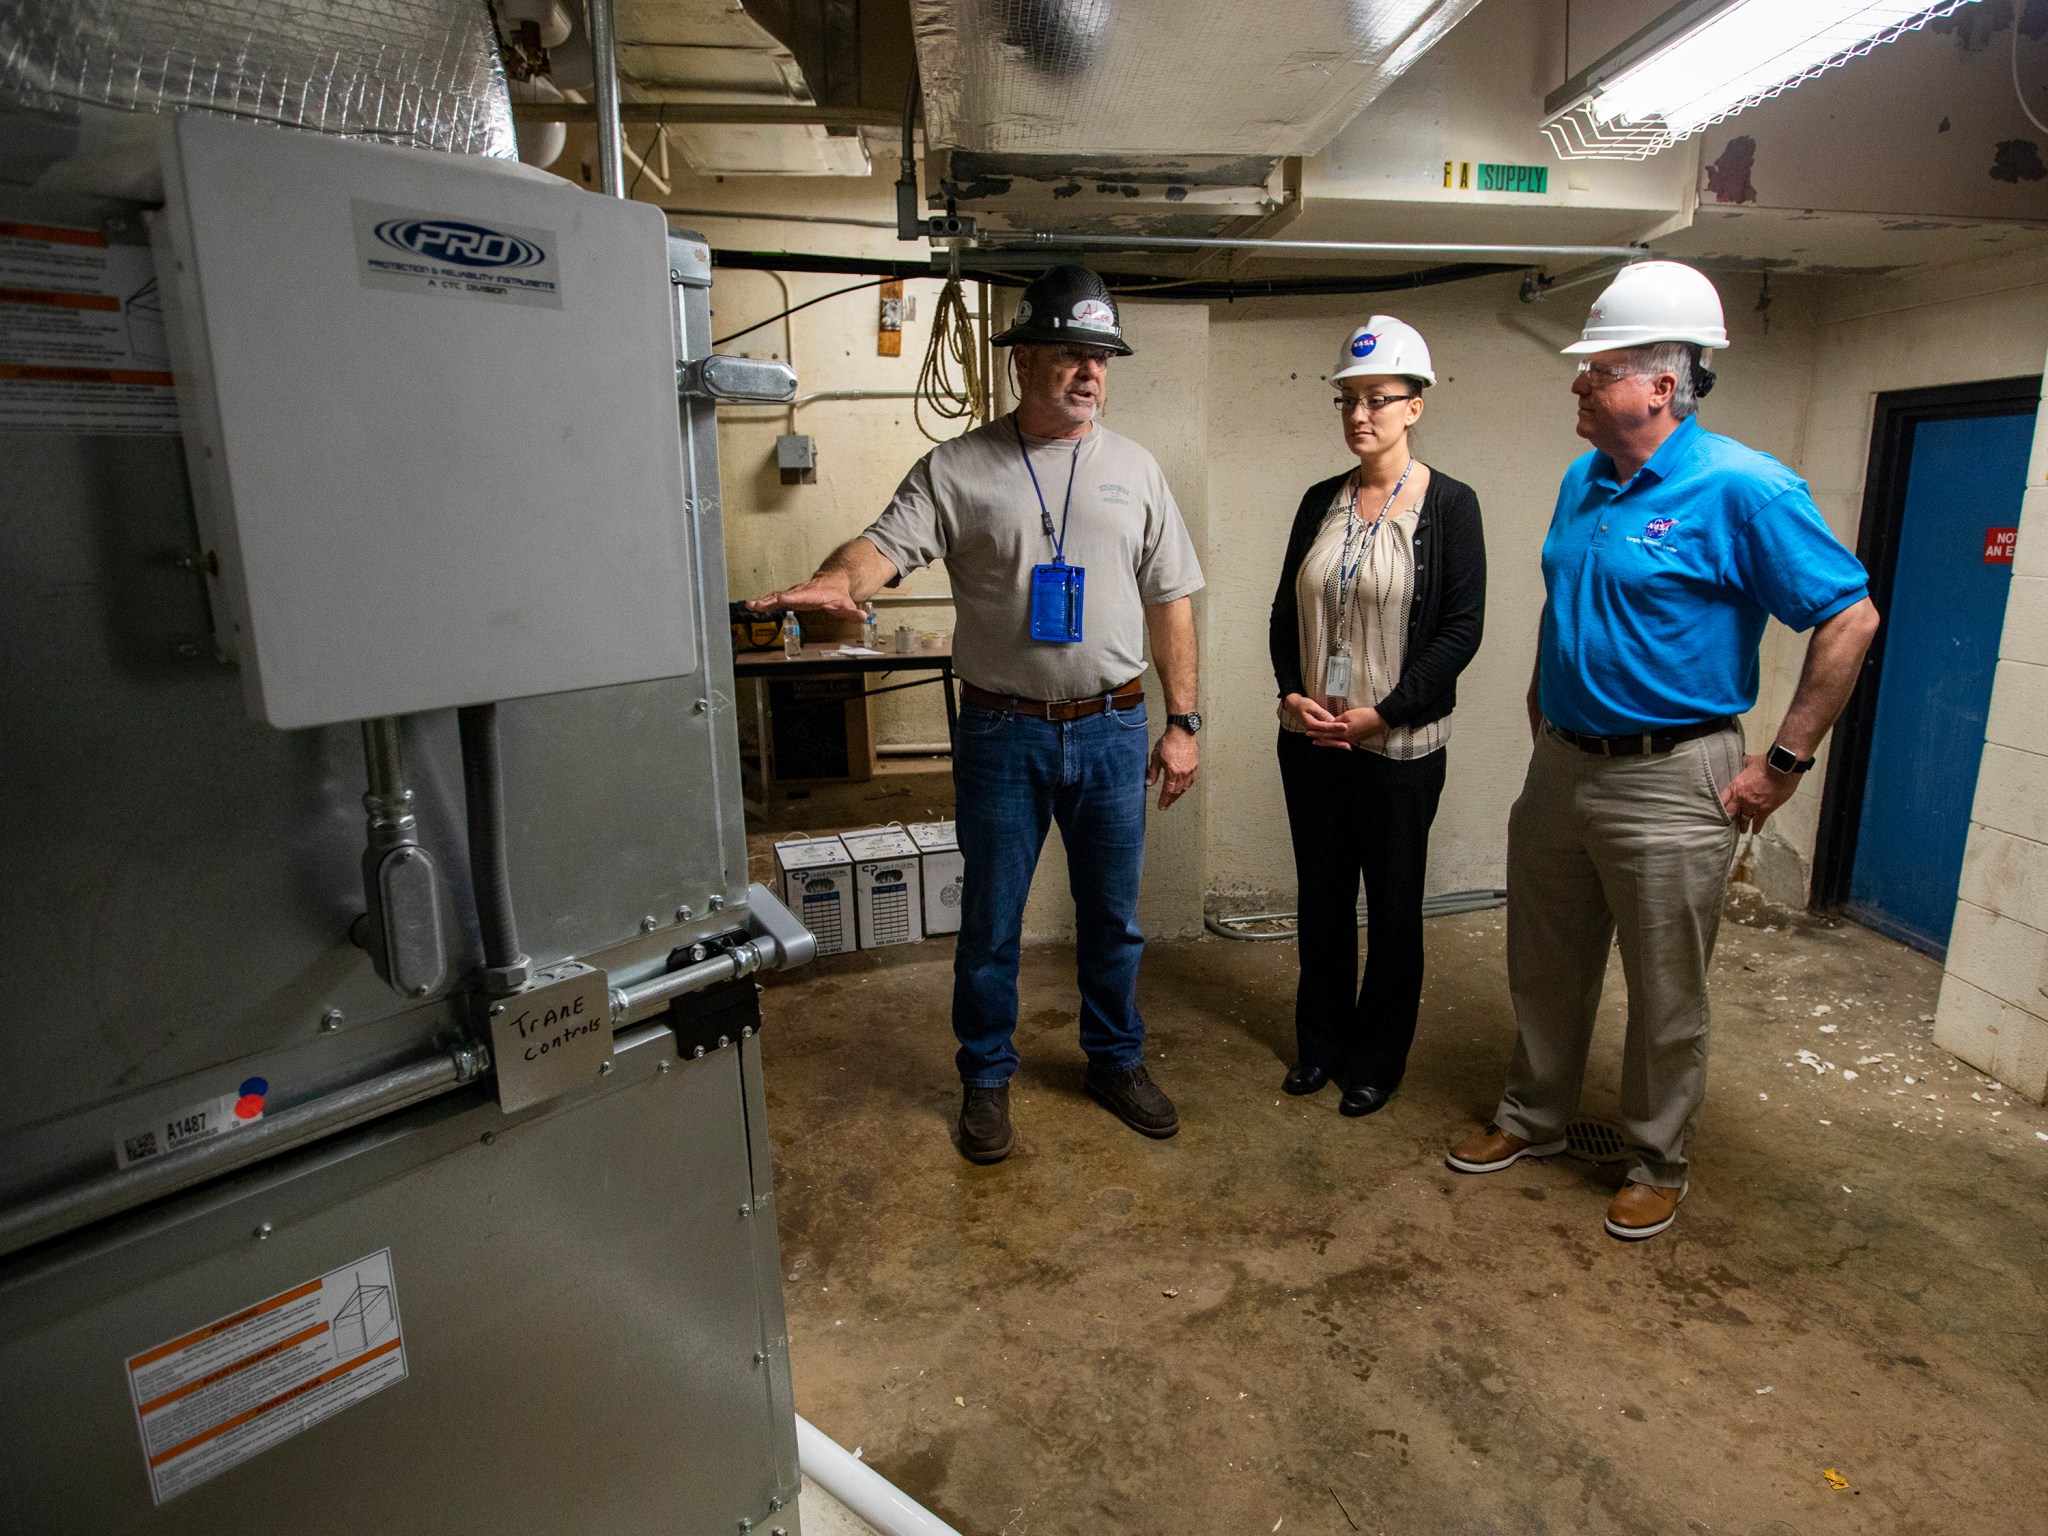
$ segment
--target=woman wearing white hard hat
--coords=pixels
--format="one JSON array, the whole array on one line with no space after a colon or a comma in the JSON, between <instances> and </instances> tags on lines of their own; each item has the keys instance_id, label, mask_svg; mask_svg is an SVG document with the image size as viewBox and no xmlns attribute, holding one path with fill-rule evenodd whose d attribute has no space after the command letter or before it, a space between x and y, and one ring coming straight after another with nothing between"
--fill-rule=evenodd
<instances>
[{"instance_id":1,"label":"woman wearing white hard hat","mask_svg":"<svg viewBox=\"0 0 2048 1536\"><path fill-rule=\"evenodd\" d=\"M1484 607L1485 561L1479 504L1471 488L1418 461L1409 434L1425 411L1422 392L1436 380L1421 333L1394 317L1376 316L1349 334L1330 376L1338 425L1357 468L1311 485L1294 518L1271 615L1270 648L1280 699L1279 759L1297 869L1300 971L1296 1005L1297 1059L1282 1085L1288 1094L1310 1095L1334 1079L1342 1088L1341 1112L1360 1117L1381 1108L1400 1084L1415 1031L1423 971L1422 905L1428 836L1442 790L1456 679L1479 648ZM1355 903L1361 875L1367 892L1368 952L1362 988L1354 990L1359 950Z\"/></svg>"}]
</instances>

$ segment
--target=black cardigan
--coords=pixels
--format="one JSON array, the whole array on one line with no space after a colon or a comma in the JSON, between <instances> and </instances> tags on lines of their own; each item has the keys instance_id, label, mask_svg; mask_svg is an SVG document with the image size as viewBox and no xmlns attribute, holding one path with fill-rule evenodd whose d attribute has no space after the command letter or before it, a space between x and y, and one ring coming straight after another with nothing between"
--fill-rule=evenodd
<instances>
[{"instance_id":1,"label":"black cardigan","mask_svg":"<svg viewBox=\"0 0 2048 1536\"><path fill-rule=\"evenodd\" d=\"M1404 667L1395 688L1376 706L1383 721L1394 727L1424 725L1450 714L1455 704L1455 681L1480 648L1485 600L1485 559L1481 512L1475 492L1467 485L1432 469L1414 537L1416 568ZM1296 583L1298 572L1346 476L1341 474L1311 486L1295 514L1270 618L1268 639L1279 696L1306 692L1300 663Z\"/></svg>"}]
</instances>

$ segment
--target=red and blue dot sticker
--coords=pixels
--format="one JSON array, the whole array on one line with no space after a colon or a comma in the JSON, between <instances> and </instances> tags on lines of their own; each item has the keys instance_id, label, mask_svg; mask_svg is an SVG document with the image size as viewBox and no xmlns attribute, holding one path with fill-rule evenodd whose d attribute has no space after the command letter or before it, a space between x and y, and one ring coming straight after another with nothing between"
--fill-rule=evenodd
<instances>
[{"instance_id":1,"label":"red and blue dot sticker","mask_svg":"<svg viewBox=\"0 0 2048 1536\"><path fill-rule=\"evenodd\" d=\"M268 1087L267 1080L261 1077L250 1077L240 1085L232 1113L235 1119L245 1121L259 1119L263 1115Z\"/></svg>"}]
</instances>

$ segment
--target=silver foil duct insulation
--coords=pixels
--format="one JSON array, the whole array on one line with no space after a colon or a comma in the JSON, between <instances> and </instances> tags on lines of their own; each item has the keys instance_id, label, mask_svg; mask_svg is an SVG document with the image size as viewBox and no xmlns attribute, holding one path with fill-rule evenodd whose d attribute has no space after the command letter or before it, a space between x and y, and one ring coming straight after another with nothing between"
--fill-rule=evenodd
<instances>
[{"instance_id":1,"label":"silver foil duct insulation","mask_svg":"<svg viewBox=\"0 0 2048 1536\"><path fill-rule=\"evenodd\" d=\"M150 112L200 109L296 127L429 148L506 157L517 155L509 94L488 9L482 0L5 0L0 5L0 102L63 112L83 106Z\"/></svg>"},{"instance_id":2,"label":"silver foil duct insulation","mask_svg":"<svg viewBox=\"0 0 2048 1536\"><path fill-rule=\"evenodd\" d=\"M1302 155L1315 153L1468 13L1479 0L1268 0L1253 22L1236 0L911 0L930 144L988 154Z\"/></svg>"}]
</instances>

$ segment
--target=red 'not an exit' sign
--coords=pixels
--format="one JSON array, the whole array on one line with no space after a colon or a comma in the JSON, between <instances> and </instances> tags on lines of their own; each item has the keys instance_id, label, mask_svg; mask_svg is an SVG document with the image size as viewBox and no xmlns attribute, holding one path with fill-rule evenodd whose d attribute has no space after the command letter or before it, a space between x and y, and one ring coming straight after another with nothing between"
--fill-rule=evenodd
<instances>
[{"instance_id":1,"label":"red 'not an exit' sign","mask_svg":"<svg viewBox=\"0 0 2048 1536\"><path fill-rule=\"evenodd\" d=\"M1983 559L1985 563L2013 563L2015 555L2017 528L1991 528L1986 531Z\"/></svg>"}]
</instances>

